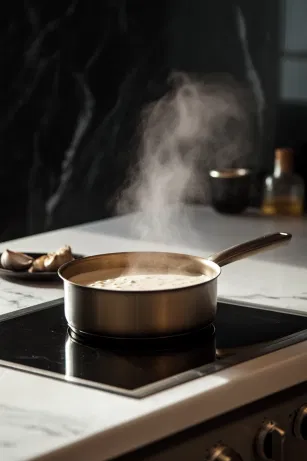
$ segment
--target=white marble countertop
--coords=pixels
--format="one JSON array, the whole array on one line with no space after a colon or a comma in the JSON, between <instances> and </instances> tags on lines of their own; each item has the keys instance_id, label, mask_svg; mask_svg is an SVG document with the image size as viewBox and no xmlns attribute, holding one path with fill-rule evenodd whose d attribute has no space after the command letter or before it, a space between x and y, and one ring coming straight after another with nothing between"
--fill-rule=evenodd
<instances>
[{"instance_id":1,"label":"white marble countertop","mask_svg":"<svg viewBox=\"0 0 307 461\"><path fill-rule=\"evenodd\" d=\"M120 251L157 250L182 251L201 256L207 256L224 248L267 233L280 231L291 232L294 236L289 246L279 248L248 259L240 261L225 267L219 281L219 297L242 300L252 303L298 311L307 309L307 238L307 219L294 220L285 218L269 219L256 216L223 216L201 207L189 207L181 221L173 223L174 228L178 229L177 237L164 235L164 242L159 243L139 240L133 233L133 220L129 216L107 220L20 239L0 244L0 252L6 248L23 251L53 251L66 243L71 245L74 252L87 255ZM0 315L18 309L62 297L62 284L20 283L12 282L0 278Z\"/></svg>"},{"instance_id":2,"label":"white marble countertop","mask_svg":"<svg viewBox=\"0 0 307 461\"><path fill-rule=\"evenodd\" d=\"M273 369L268 356L256 359L261 366L248 372L239 365L225 371L184 384L141 400L132 399L0 367L0 459L4 461L30 460L37 456L41 459L102 461L166 435L163 418L175 417L168 433L174 432L211 417L226 409L235 407L236 401L229 402L229 386L236 386L236 393L248 401L249 389L245 381L252 373L265 375L266 371ZM227 217L219 215L201 207L189 207L181 221L173 223L179 236L166 236L163 243L139 241L133 231L134 221L129 217L117 218L13 241L0 245L0 250L7 248L25 251L51 251L65 244L70 244L75 252L88 255L115 251L154 250L182 251L204 256L240 242L270 232L279 231L292 232L293 239L290 245L225 267L219 281L219 296L273 308L307 313L307 220L275 219L266 219L255 216ZM0 279L0 315L36 304L62 297L61 285L22 284ZM306 347L303 343L287 349L289 367L297 367ZM281 378L284 386L291 385L291 372ZM206 414L200 400L209 397L212 404L206 407ZM277 360L275 373L282 373L282 368ZM264 390L259 388L259 398Z\"/></svg>"}]
</instances>

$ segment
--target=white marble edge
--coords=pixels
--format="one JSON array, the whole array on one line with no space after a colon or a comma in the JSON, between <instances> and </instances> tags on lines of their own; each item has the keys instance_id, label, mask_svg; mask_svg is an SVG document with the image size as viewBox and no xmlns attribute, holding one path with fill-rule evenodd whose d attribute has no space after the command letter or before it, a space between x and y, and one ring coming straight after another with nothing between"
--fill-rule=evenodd
<instances>
[{"instance_id":1,"label":"white marble edge","mask_svg":"<svg viewBox=\"0 0 307 461\"><path fill-rule=\"evenodd\" d=\"M181 429L214 416L231 404L233 408L242 404L242 395L248 402L250 389L246 380L256 370L252 366L248 374L246 367L239 365L231 369L178 386L170 390L139 400L81 387L6 368L0 366L0 459L7 461L21 461L33 459L37 456L47 460L86 459L92 461L102 461ZM7 247L24 251L51 251L66 243L71 244L75 252L89 254L117 251L146 250L159 250L182 251L205 256L217 250L262 234L279 230L291 231L296 237L292 247L276 250L268 255L240 262L225 268L219 282L219 293L221 298L279 310L294 311L306 315L307 285L307 263L304 253L306 247L307 221L271 220L258 220L254 217L237 220L230 217L226 218L199 207L190 207L187 212L194 229L189 228L177 246L166 242L159 244L139 241L129 234L131 223L129 216L39 235L0 244L0 250ZM0 279L0 315L63 297L62 287L19 285ZM306 369L305 352L307 344L303 343L291 347L295 354L290 354L290 348L283 352L283 361L287 359L294 372L282 377L274 391L287 386L305 379L299 370ZM256 360L261 364L263 377L271 366L268 355ZM271 390L260 386L256 389L259 398ZM229 398L229 392L235 391L233 395L240 395L240 402ZM282 372L281 362L276 361L276 376ZM189 237L192 231L194 246L189 245ZM201 404L206 399L206 412ZM208 402L213 402L209 410Z\"/></svg>"}]
</instances>

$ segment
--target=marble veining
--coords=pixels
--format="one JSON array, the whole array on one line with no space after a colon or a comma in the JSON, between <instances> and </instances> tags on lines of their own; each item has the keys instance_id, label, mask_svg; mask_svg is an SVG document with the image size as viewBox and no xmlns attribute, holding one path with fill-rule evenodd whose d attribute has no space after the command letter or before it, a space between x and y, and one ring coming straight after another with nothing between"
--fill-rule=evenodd
<instances>
[{"instance_id":1,"label":"marble veining","mask_svg":"<svg viewBox=\"0 0 307 461\"><path fill-rule=\"evenodd\" d=\"M297 299L300 300L307 300L307 294L305 293L300 294L302 295L282 296L283 297L279 296L268 295L257 293L252 293L248 295L236 295L236 299L251 300L263 299L264 300L280 300L278 301L289 300Z\"/></svg>"},{"instance_id":2,"label":"marble veining","mask_svg":"<svg viewBox=\"0 0 307 461\"><path fill-rule=\"evenodd\" d=\"M34 431L38 434L45 434L54 437L64 437L72 435L77 435L84 432L85 422L79 421L75 418L68 418L66 417L60 418L56 415L46 412L39 412L13 406L0 404L1 425L4 425L10 427L22 428L24 430ZM0 432L0 436L4 431L4 430ZM0 438L0 443L4 442Z\"/></svg>"},{"instance_id":3,"label":"marble veining","mask_svg":"<svg viewBox=\"0 0 307 461\"><path fill-rule=\"evenodd\" d=\"M5 314L12 311L17 310L58 298L62 297L62 290L61 286L57 287L42 287L38 285L34 286L23 284L19 284L0 278L0 315Z\"/></svg>"},{"instance_id":4,"label":"marble veining","mask_svg":"<svg viewBox=\"0 0 307 461\"><path fill-rule=\"evenodd\" d=\"M275 7L264 0L253 2L215 0L203 1L168 0L163 2L135 0L115 2L111 0L90 4L77 0L66 0L58 6L45 0L28 2L5 12L0 58L4 84L0 89L2 101L0 119L1 147L6 157L0 172L0 182L3 192L10 190L10 200L3 200L2 207L6 224L0 231L2 240L27 233L34 233L110 216L115 211L111 203L136 162L142 111L147 105L165 95L169 88L169 77L174 70L216 79L229 75L247 90L251 105L246 116L254 125L254 112L259 126L254 135L252 157L245 160L252 164L266 163L267 144L271 148L271 128L276 100L278 15ZM262 154L258 146L260 138L265 146ZM16 178L14 188L9 187L12 175ZM238 161L246 147L231 161ZM215 153L212 160L218 162Z\"/></svg>"},{"instance_id":5,"label":"marble veining","mask_svg":"<svg viewBox=\"0 0 307 461\"><path fill-rule=\"evenodd\" d=\"M59 416L58 412L54 413L51 411L37 411L8 404L0 404L0 459L7 461L17 461L27 456L27 452L31 451L32 455L41 450L41 444L47 449L52 446L55 442L59 445L63 440L68 441L82 435L88 426L88 422L82 418L62 416ZM20 449L21 444L24 448L25 453L21 454ZM29 450L32 444L33 448Z\"/></svg>"}]
</instances>

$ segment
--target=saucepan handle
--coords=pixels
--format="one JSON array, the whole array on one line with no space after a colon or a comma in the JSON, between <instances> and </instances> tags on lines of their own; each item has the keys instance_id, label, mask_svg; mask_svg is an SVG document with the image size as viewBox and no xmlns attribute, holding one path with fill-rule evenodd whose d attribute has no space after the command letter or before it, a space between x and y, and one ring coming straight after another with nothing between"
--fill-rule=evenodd
<instances>
[{"instance_id":1,"label":"saucepan handle","mask_svg":"<svg viewBox=\"0 0 307 461\"><path fill-rule=\"evenodd\" d=\"M245 242L235 246L229 248L210 256L208 259L214 262L220 266L224 266L228 264L261 252L283 244L289 243L292 237L289 233L280 232L266 235L250 241Z\"/></svg>"}]
</instances>

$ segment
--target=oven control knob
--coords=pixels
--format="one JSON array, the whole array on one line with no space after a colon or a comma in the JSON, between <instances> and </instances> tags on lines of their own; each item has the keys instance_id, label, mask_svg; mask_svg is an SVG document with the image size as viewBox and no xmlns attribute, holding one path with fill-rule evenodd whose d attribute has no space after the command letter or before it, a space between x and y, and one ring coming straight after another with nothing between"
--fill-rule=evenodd
<instances>
[{"instance_id":1,"label":"oven control knob","mask_svg":"<svg viewBox=\"0 0 307 461\"><path fill-rule=\"evenodd\" d=\"M210 453L207 459L207 461L243 461L240 455L233 450L233 449L223 445L218 445L212 448L211 447Z\"/></svg>"},{"instance_id":2,"label":"oven control knob","mask_svg":"<svg viewBox=\"0 0 307 461\"><path fill-rule=\"evenodd\" d=\"M307 440L307 405L303 405L298 411L294 420L293 429L294 434L296 438L303 440Z\"/></svg>"},{"instance_id":3,"label":"oven control knob","mask_svg":"<svg viewBox=\"0 0 307 461\"><path fill-rule=\"evenodd\" d=\"M284 451L285 431L278 426L275 422L271 421L265 423L261 428L259 432L256 437L255 446L258 455L261 460L283 461L284 457Z\"/></svg>"}]
</instances>

